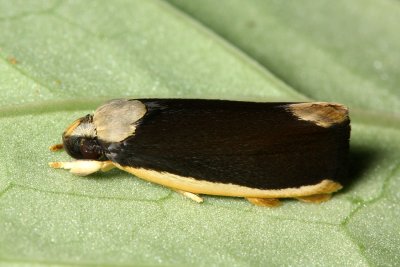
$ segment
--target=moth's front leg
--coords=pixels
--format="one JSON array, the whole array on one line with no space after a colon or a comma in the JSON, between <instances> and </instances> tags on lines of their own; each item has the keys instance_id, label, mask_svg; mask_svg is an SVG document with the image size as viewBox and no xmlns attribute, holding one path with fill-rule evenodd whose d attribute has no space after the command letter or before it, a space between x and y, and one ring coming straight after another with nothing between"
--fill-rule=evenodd
<instances>
[{"instance_id":1,"label":"moth's front leg","mask_svg":"<svg viewBox=\"0 0 400 267\"><path fill-rule=\"evenodd\" d=\"M71 173L76 174L74 175L85 176L94 173L101 170L101 171L105 172L110 170L114 168L115 166L112 161L106 161L84 160L75 160L77 161L65 162L50 162L49 165L50 167L55 168L69 169Z\"/></svg>"},{"instance_id":2,"label":"moth's front leg","mask_svg":"<svg viewBox=\"0 0 400 267\"><path fill-rule=\"evenodd\" d=\"M61 142L61 144L56 144L49 147L49 150L53 152L61 150L65 147L64 146Z\"/></svg>"}]
</instances>

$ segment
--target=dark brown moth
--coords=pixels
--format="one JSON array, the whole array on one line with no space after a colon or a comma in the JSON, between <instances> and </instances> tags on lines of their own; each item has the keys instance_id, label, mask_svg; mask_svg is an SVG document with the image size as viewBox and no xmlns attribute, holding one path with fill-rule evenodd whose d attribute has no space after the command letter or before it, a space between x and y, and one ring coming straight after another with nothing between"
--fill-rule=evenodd
<instances>
[{"instance_id":1,"label":"dark brown moth","mask_svg":"<svg viewBox=\"0 0 400 267\"><path fill-rule=\"evenodd\" d=\"M100 170L104 171L116 167L149 181L166 186L187 196L198 202L203 200L196 194L203 194L242 197L257 205L272 206L279 204L278 198L296 198L308 202L320 202L329 199L332 193L340 189L346 177L350 132L350 122L347 108L341 104L321 102L299 103L266 103L214 100L180 99L116 99L103 104L96 111L77 120L68 127L63 134L63 146L68 154L78 160L70 162L54 162L49 164L55 168L65 168L78 175L87 175Z\"/></svg>"}]
</instances>

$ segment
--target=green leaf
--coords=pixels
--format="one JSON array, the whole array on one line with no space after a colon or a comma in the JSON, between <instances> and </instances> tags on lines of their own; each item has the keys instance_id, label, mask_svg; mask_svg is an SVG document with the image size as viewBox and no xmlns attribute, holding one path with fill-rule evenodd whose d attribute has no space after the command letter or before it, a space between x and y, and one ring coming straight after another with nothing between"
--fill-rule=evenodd
<instances>
[{"instance_id":1,"label":"green leaf","mask_svg":"<svg viewBox=\"0 0 400 267\"><path fill-rule=\"evenodd\" d=\"M400 56L397 50L400 43L398 30L400 6L398 1L357 0L353 1L340 0L333 3L327 0L318 1L312 0L293 1L265 0L252 0L244 4L239 0L225 0L219 1L207 0L201 1L168 0L244 51L281 79L298 91L312 98L343 102L354 108L399 114L400 102L399 86L400 82L399 68Z\"/></svg>"},{"instance_id":2,"label":"green leaf","mask_svg":"<svg viewBox=\"0 0 400 267\"><path fill-rule=\"evenodd\" d=\"M398 1L233 1L143 1L6 1L0 0L0 265L14 266L76 265L126 266L130 265L261 266L273 265L394 266L400 262L400 193L400 94L400 57L397 52L400 42L398 27L400 8ZM53 153L47 150L49 145L59 142L64 128L76 118L90 112L104 100L119 97L172 97L215 98L264 101L298 101L312 99L342 102L350 106L352 124L350 177L353 181L328 202L316 206L287 199L280 208L270 209L253 206L243 199L206 196L203 204L194 203L163 187L149 183L117 170L81 178L64 171L48 168L47 161L70 160L66 153Z\"/></svg>"}]
</instances>

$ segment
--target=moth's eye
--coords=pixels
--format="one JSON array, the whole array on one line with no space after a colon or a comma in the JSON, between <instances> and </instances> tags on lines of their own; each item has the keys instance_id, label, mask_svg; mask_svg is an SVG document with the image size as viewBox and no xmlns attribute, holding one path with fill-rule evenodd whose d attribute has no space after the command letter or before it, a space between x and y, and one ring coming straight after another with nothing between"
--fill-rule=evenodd
<instances>
[{"instance_id":1,"label":"moth's eye","mask_svg":"<svg viewBox=\"0 0 400 267\"><path fill-rule=\"evenodd\" d=\"M63 145L66 152L72 157L76 159L81 159L83 158L81 154L80 147L81 142L82 138L73 136L67 136L63 135Z\"/></svg>"},{"instance_id":2,"label":"moth's eye","mask_svg":"<svg viewBox=\"0 0 400 267\"><path fill-rule=\"evenodd\" d=\"M100 147L97 141L93 139L82 139L80 143L80 150L81 154L84 159L98 159L102 156L102 152Z\"/></svg>"}]
</instances>

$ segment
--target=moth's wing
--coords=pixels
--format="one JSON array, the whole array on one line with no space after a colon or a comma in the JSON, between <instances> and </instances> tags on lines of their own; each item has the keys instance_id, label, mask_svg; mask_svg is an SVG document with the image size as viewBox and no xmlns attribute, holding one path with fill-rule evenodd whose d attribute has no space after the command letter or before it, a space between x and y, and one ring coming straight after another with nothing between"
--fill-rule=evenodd
<instances>
[{"instance_id":1,"label":"moth's wing","mask_svg":"<svg viewBox=\"0 0 400 267\"><path fill-rule=\"evenodd\" d=\"M340 181L346 176L346 166L349 143L350 128L347 112L343 113L346 118L337 123L322 126L317 125L318 119L314 119L294 113L290 103L260 103L208 100L140 100L147 106L147 113L136 124L135 134L123 141L108 144L108 157L123 166L139 167L213 182L228 183L263 189L274 189L289 188L316 184L325 179ZM319 106L313 108L324 108L324 104Z\"/></svg>"}]
</instances>

